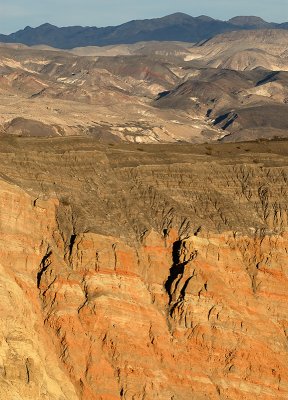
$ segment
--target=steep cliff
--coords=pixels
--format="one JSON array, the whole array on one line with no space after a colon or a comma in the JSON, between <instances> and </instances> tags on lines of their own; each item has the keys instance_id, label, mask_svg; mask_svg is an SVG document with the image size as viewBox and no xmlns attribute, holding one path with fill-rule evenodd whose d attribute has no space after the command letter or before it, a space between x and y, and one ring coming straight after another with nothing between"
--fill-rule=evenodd
<instances>
[{"instance_id":1,"label":"steep cliff","mask_svg":"<svg viewBox=\"0 0 288 400\"><path fill-rule=\"evenodd\" d=\"M288 142L269 142L207 146L102 146L88 139L5 139L1 140L0 165L0 273L1 313L0 336L0 397L8 399L90 400L135 399L187 400L222 399L286 399L288 395L288 326L287 299L288 277L287 189L288 171L287 164Z\"/></svg>"}]
</instances>

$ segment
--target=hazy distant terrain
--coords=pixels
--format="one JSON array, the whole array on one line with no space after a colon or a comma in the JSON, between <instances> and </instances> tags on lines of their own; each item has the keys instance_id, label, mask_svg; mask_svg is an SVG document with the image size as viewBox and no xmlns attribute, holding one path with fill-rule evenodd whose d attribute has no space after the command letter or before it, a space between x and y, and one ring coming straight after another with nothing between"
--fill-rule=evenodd
<instances>
[{"instance_id":1,"label":"hazy distant terrain","mask_svg":"<svg viewBox=\"0 0 288 400\"><path fill-rule=\"evenodd\" d=\"M238 141L287 136L288 120L287 114L288 100L288 30L262 29L224 33L199 44L180 42L142 42L101 47L89 46L63 51L44 45L31 47L21 44L1 44L0 49L0 99L0 130L2 134L45 136L88 135L105 142L121 140L140 143L175 142L206 142L218 140Z\"/></svg>"},{"instance_id":2,"label":"hazy distant terrain","mask_svg":"<svg viewBox=\"0 0 288 400\"><path fill-rule=\"evenodd\" d=\"M241 16L235 17L227 21L218 20L204 15L195 17L182 13L176 13L160 18L141 20L133 20L118 26L98 27L83 27L79 26L59 27L46 23L35 28L28 26L24 29L8 35L0 35L0 41L5 42L23 43L29 45L44 44L59 48L66 49L77 47L94 45L103 46L117 44L129 44L141 41L173 41L196 42L210 38L218 34L238 30L265 29L288 29L288 23L269 23L258 17L248 16Z\"/></svg>"}]
</instances>

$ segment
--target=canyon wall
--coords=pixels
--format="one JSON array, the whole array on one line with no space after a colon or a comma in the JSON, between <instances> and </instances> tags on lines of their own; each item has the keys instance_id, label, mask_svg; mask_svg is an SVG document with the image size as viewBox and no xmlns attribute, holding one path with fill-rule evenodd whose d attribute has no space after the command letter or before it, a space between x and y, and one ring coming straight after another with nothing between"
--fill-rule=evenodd
<instances>
[{"instance_id":1,"label":"canyon wall","mask_svg":"<svg viewBox=\"0 0 288 400\"><path fill-rule=\"evenodd\" d=\"M99 400L126 399L197 400L212 399L288 399L288 320L287 303L288 271L287 192L288 169L285 164L285 157L260 147L257 155L243 150L235 156L235 147L224 146L227 153L213 157L187 148L181 151L174 147L155 153L154 148L136 150L130 147L106 148L77 143L77 150L54 141L41 141L38 147L26 140L3 144L0 156L1 165L0 198L0 292L1 296L0 353L0 397L8 399Z\"/></svg>"}]
</instances>

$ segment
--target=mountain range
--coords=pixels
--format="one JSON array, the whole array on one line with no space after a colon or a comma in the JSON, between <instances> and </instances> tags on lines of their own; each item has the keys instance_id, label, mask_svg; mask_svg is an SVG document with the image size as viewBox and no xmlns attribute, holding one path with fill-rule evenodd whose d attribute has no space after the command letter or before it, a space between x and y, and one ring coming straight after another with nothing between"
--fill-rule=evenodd
<instances>
[{"instance_id":1,"label":"mountain range","mask_svg":"<svg viewBox=\"0 0 288 400\"><path fill-rule=\"evenodd\" d=\"M253 16L238 16L226 21L219 20L203 15L195 17L182 13L175 13L164 17L159 18L140 20L134 20L117 26L99 27L85 27L79 26L59 27L46 23L34 28L28 26L23 29L8 35L0 34L0 41L7 43L22 43L30 46L33 45L44 44L58 48L67 49L84 46L102 46L118 44L129 44L144 41L170 41L197 42L208 39L218 34L238 30L265 29L288 29L288 22L280 23L270 23L263 20L262 18Z\"/></svg>"}]
</instances>

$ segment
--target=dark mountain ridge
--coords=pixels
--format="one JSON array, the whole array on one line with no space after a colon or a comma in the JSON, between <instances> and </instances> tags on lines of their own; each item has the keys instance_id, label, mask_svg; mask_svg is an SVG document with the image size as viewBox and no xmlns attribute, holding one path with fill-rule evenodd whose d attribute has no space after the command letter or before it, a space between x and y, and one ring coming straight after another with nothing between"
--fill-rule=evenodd
<instances>
[{"instance_id":1,"label":"dark mountain ridge","mask_svg":"<svg viewBox=\"0 0 288 400\"><path fill-rule=\"evenodd\" d=\"M23 29L9 35L0 35L0 41L7 43L22 43L30 46L33 45L43 44L64 49L70 49L75 47L90 46L103 46L117 44L129 44L141 41L169 41L198 42L212 37L218 34L231 31L269 28L270 29L288 29L288 23L277 24L267 22L258 17L247 17L241 16L235 17L227 21L222 21L203 15L195 17L182 13L175 13L164 17L159 18L140 20L134 20L117 26L99 27L85 27L79 26L59 27L46 23L34 28L28 26Z\"/></svg>"}]
</instances>

